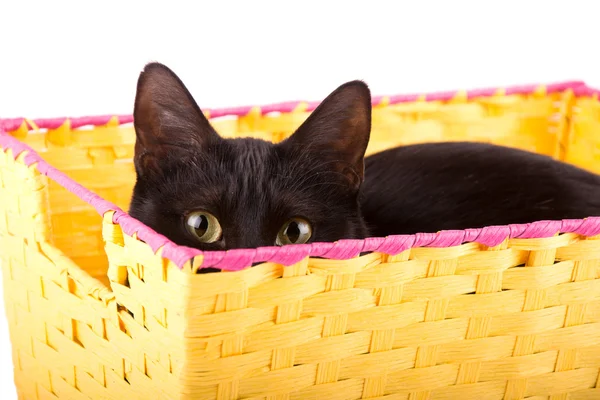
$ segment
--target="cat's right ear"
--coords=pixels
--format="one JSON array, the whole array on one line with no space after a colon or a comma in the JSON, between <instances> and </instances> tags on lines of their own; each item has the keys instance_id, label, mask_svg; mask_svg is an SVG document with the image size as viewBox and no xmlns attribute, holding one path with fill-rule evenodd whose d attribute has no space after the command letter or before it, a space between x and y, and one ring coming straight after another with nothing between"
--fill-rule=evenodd
<instances>
[{"instance_id":1,"label":"cat's right ear","mask_svg":"<svg viewBox=\"0 0 600 400\"><path fill-rule=\"evenodd\" d=\"M351 188L357 191L364 178L364 157L370 136L371 124L371 99L369 87L363 81L352 81L340 86L322 101L306 120L286 141L282 142L282 146L305 150L304 153L318 158L336 172L346 177Z\"/></svg>"},{"instance_id":2,"label":"cat's right ear","mask_svg":"<svg viewBox=\"0 0 600 400\"><path fill-rule=\"evenodd\" d=\"M136 135L135 154L134 163L138 175L160 173L161 165L166 161L182 158L192 153L197 152L219 139L218 135L212 127L183 83L169 68L159 63L151 63L146 65L144 69L139 76L134 111L134 124Z\"/></svg>"}]
</instances>

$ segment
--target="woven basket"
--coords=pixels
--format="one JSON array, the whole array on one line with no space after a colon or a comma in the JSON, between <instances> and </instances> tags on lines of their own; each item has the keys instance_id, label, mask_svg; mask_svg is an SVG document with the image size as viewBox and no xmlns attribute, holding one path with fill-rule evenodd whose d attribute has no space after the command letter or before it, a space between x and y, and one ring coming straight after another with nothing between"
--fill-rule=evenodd
<instances>
[{"instance_id":1,"label":"woven basket","mask_svg":"<svg viewBox=\"0 0 600 400\"><path fill-rule=\"evenodd\" d=\"M53 120L0 119L0 246L7 317L9 322L15 378L20 399L412 399L600 399L600 218L547 222L318 244L205 253L175 245L125 214L135 176L131 160L135 137L130 118L109 116ZM372 138L368 153L407 143L447 140L485 141L536 151L600 172L600 104L597 93L581 82L416 96L395 96L374 98ZM208 111L215 128L224 136L254 136L277 141L289 135L315 107L315 103L295 102L270 106ZM215 267L229 272L196 274L199 268Z\"/></svg>"}]
</instances>

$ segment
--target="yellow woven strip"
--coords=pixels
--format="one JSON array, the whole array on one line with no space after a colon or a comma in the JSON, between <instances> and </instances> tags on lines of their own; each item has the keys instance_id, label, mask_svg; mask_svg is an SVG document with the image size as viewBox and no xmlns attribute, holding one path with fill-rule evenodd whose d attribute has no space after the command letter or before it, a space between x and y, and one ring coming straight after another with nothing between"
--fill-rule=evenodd
<instances>
[{"instance_id":1,"label":"yellow woven strip","mask_svg":"<svg viewBox=\"0 0 600 400\"><path fill-rule=\"evenodd\" d=\"M552 131L555 131L557 136L556 147L554 155L555 159L565 160L567 154L569 150L568 147L570 143L571 127L571 116L573 112L573 106L575 101L575 97L572 90L569 89L563 93L561 101L558 103L557 112L552 120L554 126L551 126Z\"/></svg>"},{"instance_id":2,"label":"yellow woven strip","mask_svg":"<svg viewBox=\"0 0 600 400\"><path fill-rule=\"evenodd\" d=\"M553 264L556 257L556 248L549 248L551 249L531 251L526 263L525 272L528 267L545 267L549 268ZM547 294L546 289L532 289L526 291L525 301L523 307L523 311L542 310L545 306ZM536 336L534 333L527 335L521 335L517 336L513 353L513 356L522 356L534 353ZM527 388L527 379L521 378L510 380L507 385L505 395L508 398L518 398L525 397Z\"/></svg>"},{"instance_id":3,"label":"yellow woven strip","mask_svg":"<svg viewBox=\"0 0 600 400\"><path fill-rule=\"evenodd\" d=\"M375 354L381 352L386 352L392 350L396 331L393 327L385 330L374 330L372 333L369 352ZM378 306L387 306L400 304L402 300L403 284L379 287L374 290L375 295L379 297L378 302ZM384 395L387 381L387 373L383 373L378 376L366 378L364 384L363 389L362 398L369 398ZM406 251L396 256L383 256L383 261L387 263L400 263L409 259L410 251Z\"/></svg>"},{"instance_id":4,"label":"yellow woven strip","mask_svg":"<svg viewBox=\"0 0 600 400\"><path fill-rule=\"evenodd\" d=\"M292 345L291 347L283 347L275 348L272 353L271 366L271 370L277 370L291 368L294 366L296 347ZM275 324L285 324L299 320L302 310L302 302L297 300L289 303L280 304L277 308L277 313L275 319ZM305 259L296 264L283 269L283 279L306 276L307 272L307 263L308 259ZM267 400L288 400L290 397L289 393L281 393L279 394L267 396Z\"/></svg>"},{"instance_id":5,"label":"yellow woven strip","mask_svg":"<svg viewBox=\"0 0 600 400\"><path fill-rule=\"evenodd\" d=\"M248 291L229 293L217 296L215 312L240 310L247 307L248 299ZM221 355L224 358L243 354L244 335L240 334L234 334L229 337L224 339L222 343ZM222 400L236 399L239 395L239 380L231 380L233 381L218 383L217 399Z\"/></svg>"},{"instance_id":6,"label":"yellow woven strip","mask_svg":"<svg viewBox=\"0 0 600 400\"><path fill-rule=\"evenodd\" d=\"M596 172L600 172L600 154L598 144L598 135L597 133L600 128L600 103L597 97L582 97L574 100L572 110L572 115L569 120L568 133L568 137L564 139L566 143L565 156L566 161Z\"/></svg>"}]
</instances>

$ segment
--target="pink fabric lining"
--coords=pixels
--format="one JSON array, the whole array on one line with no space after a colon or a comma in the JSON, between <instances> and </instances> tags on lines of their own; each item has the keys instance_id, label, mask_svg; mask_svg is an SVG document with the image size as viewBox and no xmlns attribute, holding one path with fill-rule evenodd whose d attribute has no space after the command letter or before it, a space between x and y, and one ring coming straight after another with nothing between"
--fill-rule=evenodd
<instances>
[{"instance_id":1,"label":"pink fabric lining","mask_svg":"<svg viewBox=\"0 0 600 400\"><path fill-rule=\"evenodd\" d=\"M119 224L124 232L129 235L137 234L138 238L147 243L155 252L162 248L162 255L180 267L195 257L203 257L202 269L211 267L229 271L241 270L255 263L271 261L289 266L309 256L344 260L352 258L364 252L378 252L395 255L413 247L449 247L468 242L475 242L490 246L498 245L507 238L539 238L550 237L557 233L573 232L586 236L600 235L600 217L592 217L581 220L539 221L528 224L486 227L481 229L469 229L462 231L444 231L437 233L420 233L413 235L398 235L381 238L369 238L362 240L343 240L333 243L318 243L277 247L266 247L254 249L239 249L222 252L203 252L199 250L177 245L133 218L113 204L96 195L44 161L33 149L7 133L20 128L24 118L0 119L0 145L5 149L12 149L15 157L26 150L25 163L29 165L36 164L37 169L91 205L102 215L109 211L115 211L113 222ZM572 89L579 96L589 96L600 93L581 82L566 82L545 86L548 93ZM69 118L72 128L90 125L105 125L113 116ZM261 107L261 112L289 112L296 108L301 102L287 102ZM239 107L209 111L211 117L234 115L245 115L254 107ZM66 122L65 118L41 119L33 121L41 128L54 129ZM539 85L526 85L506 89L507 94L530 94ZM469 98L494 95L498 89L485 89L466 92ZM456 91L425 95L426 100L450 100ZM420 95L401 95L389 97L391 104L416 100ZM117 116L120 124L131 123L133 119L131 115ZM319 103L309 101L307 110L312 111ZM383 97L373 98L375 104L379 103Z\"/></svg>"}]
</instances>

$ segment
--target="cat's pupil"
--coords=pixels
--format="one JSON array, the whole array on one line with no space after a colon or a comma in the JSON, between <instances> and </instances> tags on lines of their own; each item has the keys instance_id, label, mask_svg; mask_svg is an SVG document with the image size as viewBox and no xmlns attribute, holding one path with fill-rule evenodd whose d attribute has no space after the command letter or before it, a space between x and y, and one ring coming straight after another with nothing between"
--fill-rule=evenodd
<instances>
[{"instance_id":1,"label":"cat's pupil","mask_svg":"<svg viewBox=\"0 0 600 400\"><path fill-rule=\"evenodd\" d=\"M199 236L201 236L205 234L208 228L209 223L207 218L203 215L199 215L195 220L194 223L194 228Z\"/></svg>"},{"instance_id":2,"label":"cat's pupil","mask_svg":"<svg viewBox=\"0 0 600 400\"><path fill-rule=\"evenodd\" d=\"M285 232L285 234L288 238L291 243L296 243L300 237L301 233L301 231L298 223L294 221L292 221L288 226Z\"/></svg>"}]
</instances>

